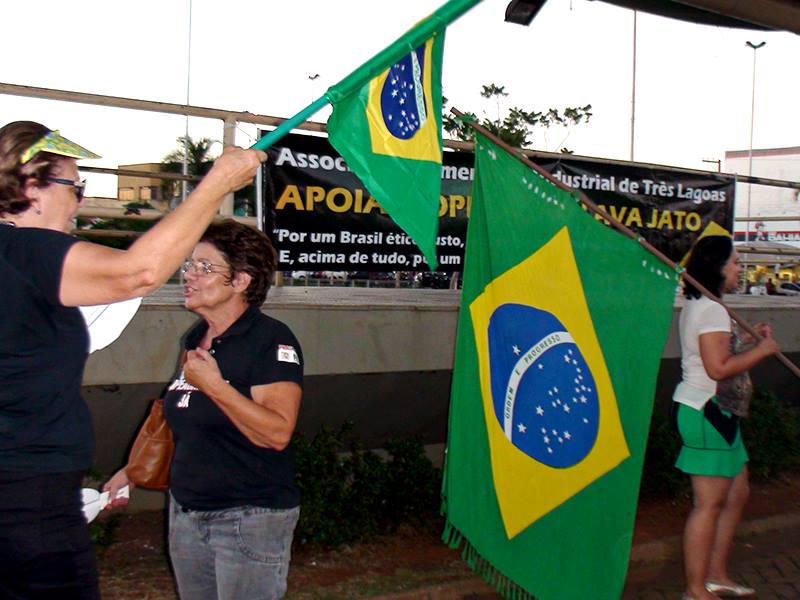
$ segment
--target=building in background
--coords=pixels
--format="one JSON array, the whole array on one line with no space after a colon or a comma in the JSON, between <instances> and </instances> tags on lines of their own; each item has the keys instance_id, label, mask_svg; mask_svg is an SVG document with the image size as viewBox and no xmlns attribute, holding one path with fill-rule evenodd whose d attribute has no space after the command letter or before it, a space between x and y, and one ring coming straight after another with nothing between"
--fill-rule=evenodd
<instances>
[{"instance_id":1,"label":"building in background","mask_svg":"<svg viewBox=\"0 0 800 600\"><path fill-rule=\"evenodd\" d=\"M736 183L736 217L787 217L786 221L750 221L748 237L748 222L736 222L735 237L736 242L751 241L783 242L800 249L800 190L742 183ZM752 149L752 175L771 179L800 182L800 147L788 147L790 148ZM725 152L725 172L743 175L750 175L749 158L749 150L737 150Z\"/></svg>"},{"instance_id":2,"label":"building in background","mask_svg":"<svg viewBox=\"0 0 800 600\"><path fill-rule=\"evenodd\" d=\"M775 283L797 281L800 276L800 256L790 253L800 250L800 190L788 188L741 183L737 182L736 195L735 218L749 217L758 219L750 222L737 221L735 225L735 239L737 243L744 243L764 253L748 253L740 250L742 261L747 266L746 277L748 284L764 285L770 279ZM786 148L752 149L752 176L778 180L800 182L800 146ZM743 175L750 174L750 150L736 150L725 152L725 172ZM786 217L786 220L769 220L776 217ZM774 254L768 252L774 250Z\"/></svg>"},{"instance_id":3,"label":"building in background","mask_svg":"<svg viewBox=\"0 0 800 600\"><path fill-rule=\"evenodd\" d=\"M158 178L141 177L122 175L118 175L118 198L125 203L133 202L150 204L154 209L166 210L169 206L169 201L172 196L170 187L172 183ZM144 171L155 173L162 172L163 167L162 163L142 163L136 164L119 165L119 169L123 170Z\"/></svg>"}]
</instances>

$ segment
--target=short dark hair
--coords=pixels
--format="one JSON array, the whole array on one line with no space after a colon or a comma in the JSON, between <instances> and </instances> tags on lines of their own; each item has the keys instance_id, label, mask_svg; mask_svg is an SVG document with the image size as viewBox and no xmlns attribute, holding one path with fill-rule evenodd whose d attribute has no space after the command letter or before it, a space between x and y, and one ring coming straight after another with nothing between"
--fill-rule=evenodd
<instances>
[{"instance_id":1,"label":"short dark hair","mask_svg":"<svg viewBox=\"0 0 800 600\"><path fill-rule=\"evenodd\" d=\"M723 292L724 277L722 273L723 268L733 253L733 243L731 238L726 236L708 236L701 239L694 245L685 271L709 291L719 297ZM684 281L684 295L688 298L698 298L702 295L699 290L687 281Z\"/></svg>"},{"instance_id":2,"label":"short dark hair","mask_svg":"<svg viewBox=\"0 0 800 600\"><path fill-rule=\"evenodd\" d=\"M38 153L25 164L21 164L21 156L27 149L51 131L43 125L32 121L18 121L7 124L0 129L0 215L10 215L22 213L28 209L31 203L24 193L24 187L27 180L34 178L39 186L48 185L46 179L53 176L58 164L65 157L43 151Z\"/></svg>"},{"instance_id":3,"label":"short dark hair","mask_svg":"<svg viewBox=\"0 0 800 600\"><path fill-rule=\"evenodd\" d=\"M231 270L228 282L237 273L248 273L251 277L251 281L245 293L245 298L250 306L260 306L264 303L277 265L277 254L268 237L258 229L230 219L212 223L207 229L199 241L211 244L222 253Z\"/></svg>"}]
</instances>

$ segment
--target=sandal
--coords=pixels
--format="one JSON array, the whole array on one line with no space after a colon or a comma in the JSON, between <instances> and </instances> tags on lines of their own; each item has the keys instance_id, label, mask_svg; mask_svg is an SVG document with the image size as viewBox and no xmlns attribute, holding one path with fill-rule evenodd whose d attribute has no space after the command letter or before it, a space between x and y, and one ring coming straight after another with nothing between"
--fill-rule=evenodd
<instances>
[{"instance_id":1,"label":"sandal","mask_svg":"<svg viewBox=\"0 0 800 600\"><path fill-rule=\"evenodd\" d=\"M756 591L752 588L738 584L729 585L707 581L705 586L708 591L719 596L740 597L745 597L755 595Z\"/></svg>"}]
</instances>

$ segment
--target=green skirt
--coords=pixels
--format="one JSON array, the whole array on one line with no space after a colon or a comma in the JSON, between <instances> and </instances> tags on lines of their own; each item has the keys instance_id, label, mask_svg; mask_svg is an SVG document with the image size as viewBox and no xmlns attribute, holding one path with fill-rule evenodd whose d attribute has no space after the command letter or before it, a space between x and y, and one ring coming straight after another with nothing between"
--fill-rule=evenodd
<instances>
[{"instance_id":1,"label":"green skirt","mask_svg":"<svg viewBox=\"0 0 800 600\"><path fill-rule=\"evenodd\" d=\"M715 398L711 398L703 409L698 410L683 404L677 403L676 422L683 444L675 466L688 474L708 476L734 477L740 473L748 461L748 455L741 438L738 418L727 410L719 408Z\"/></svg>"}]
</instances>

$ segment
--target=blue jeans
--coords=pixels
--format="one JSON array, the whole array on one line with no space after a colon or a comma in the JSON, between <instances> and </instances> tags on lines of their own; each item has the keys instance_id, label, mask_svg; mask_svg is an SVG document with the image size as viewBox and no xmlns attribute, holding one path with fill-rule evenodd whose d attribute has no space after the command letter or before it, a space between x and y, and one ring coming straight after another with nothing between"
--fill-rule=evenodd
<instances>
[{"instance_id":1,"label":"blue jeans","mask_svg":"<svg viewBox=\"0 0 800 600\"><path fill-rule=\"evenodd\" d=\"M198 511L184 510L171 496L169 522L169 551L181 600L269 600L281 598L285 594L293 533L299 514L299 507L288 509L273 509L262 507L248 506L212 511Z\"/></svg>"}]
</instances>

